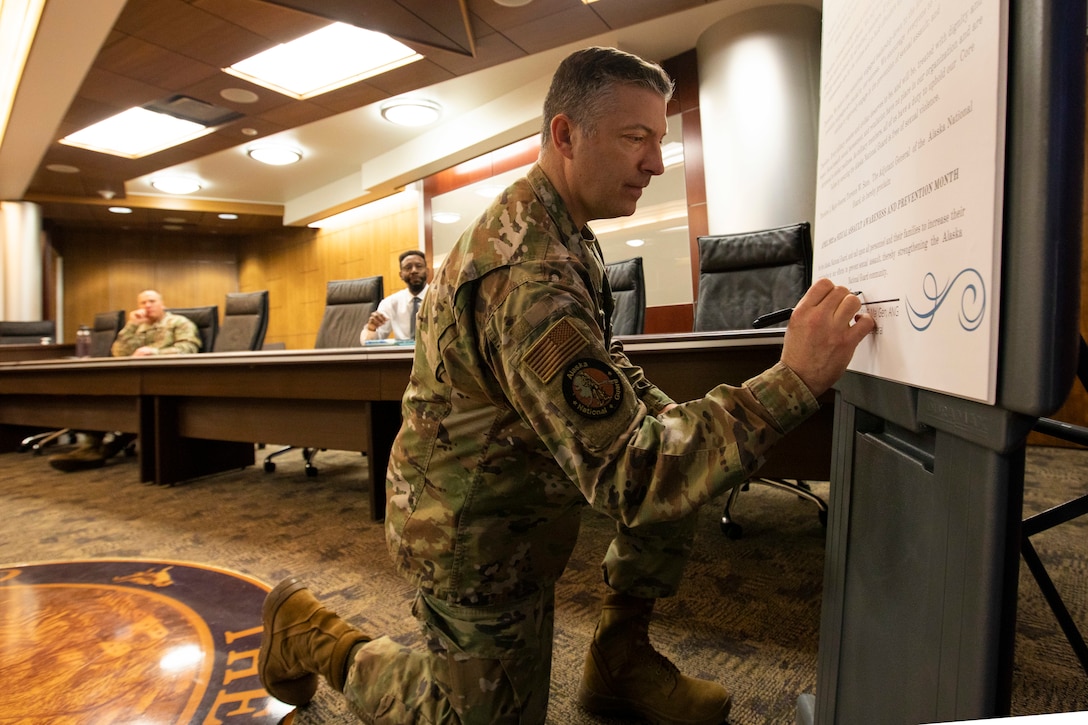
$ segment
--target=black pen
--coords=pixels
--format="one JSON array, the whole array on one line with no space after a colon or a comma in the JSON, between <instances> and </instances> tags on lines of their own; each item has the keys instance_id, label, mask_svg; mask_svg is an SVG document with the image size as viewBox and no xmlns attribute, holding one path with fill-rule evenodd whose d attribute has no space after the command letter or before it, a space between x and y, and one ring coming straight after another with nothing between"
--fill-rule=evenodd
<instances>
[{"instance_id":1,"label":"black pen","mask_svg":"<svg viewBox=\"0 0 1088 725\"><path fill-rule=\"evenodd\" d=\"M753 328L762 328L788 320L792 315L794 307L774 311L761 316L755 319L752 324ZM885 300L865 301L861 302L862 306L893 302L899 301L899 297ZM857 295L861 295L860 291L851 293Z\"/></svg>"},{"instance_id":2,"label":"black pen","mask_svg":"<svg viewBox=\"0 0 1088 725\"><path fill-rule=\"evenodd\" d=\"M761 328L789 320L793 312L793 307L776 310L776 311L762 315L755 319L752 323L752 328Z\"/></svg>"}]
</instances>

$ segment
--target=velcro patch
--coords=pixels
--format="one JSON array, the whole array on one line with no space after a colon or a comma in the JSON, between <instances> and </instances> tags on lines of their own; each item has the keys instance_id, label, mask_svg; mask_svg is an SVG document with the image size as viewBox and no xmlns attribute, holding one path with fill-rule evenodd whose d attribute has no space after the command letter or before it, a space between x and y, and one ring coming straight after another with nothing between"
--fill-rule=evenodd
<instances>
[{"instance_id":1,"label":"velcro patch","mask_svg":"<svg viewBox=\"0 0 1088 725\"><path fill-rule=\"evenodd\" d=\"M581 358L570 364L563 373L563 397L571 408L586 418L597 419L609 417L619 408L623 398L623 389L617 372L612 368L601 361L593 358Z\"/></svg>"},{"instance_id":2,"label":"velcro patch","mask_svg":"<svg viewBox=\"0 0 1088 725\"><path fill-rule=\"evenodd\" d=\"M568 318L563 318L554 324L526 353L524 361L528 368L546 383L589 343Z\"/></svg>"}]
</instances>

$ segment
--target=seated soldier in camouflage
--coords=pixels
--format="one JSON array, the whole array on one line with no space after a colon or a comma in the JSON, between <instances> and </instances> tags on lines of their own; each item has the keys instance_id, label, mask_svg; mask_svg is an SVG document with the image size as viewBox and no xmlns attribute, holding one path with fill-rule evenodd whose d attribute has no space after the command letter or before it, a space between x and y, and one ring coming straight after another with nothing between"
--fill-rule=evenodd
<instances>
[{"instance_id":1,"label":"seated soldier in camouflage","mask_svg":"<svg viewBox=\"0 0 1088 725\"><path fill-rule=\"evenodd\" d=\"M732 697L723 685L685 676L648 641L654 599L675 593L693 541L696 509L749 478L769 448L819 407L816 398L837 380L874 322L847 288L819 279L799 302L787 329L781 362L740 386L718 385L701 399L676 404L642 375L611 337L611 295L600 250L588 221L630 215L651 178L664 172L661 149L672 82L660 67L614 49L592 48L576 52L561 63L545 101L540 158L527 175L507 188L463 235L437 272L419 315L413 370L402 403L403 423L391 451L387 475L386 534L395 565L418 587L413 609L428 645L415 649L353 627L320 603L302 583L290 577L266 597L258 672L267 692L289 704L306 704L323 675L364 722L544 723L549 696L555 585L575 545L582 509L587 503L617 520L617 534L602 563L608 594L585 664L578 700L590 712L641 717L656 723L718 724L728 715Z\"/></svg>"},{"instance_id":2,"label":"seated soldier in camouflage","mask_svg":"<svg viewBox=\"0 0 1088 725\"><path fill-rule=\"evenodd\" d=\"M130 313L126 325L119 333L111 348L111 355L115 357L183 354L199 352L202 342L195 324L186 317L165 311L161 295L156 290L144 290L137 297L137 308ZM49 457L51 467L67 472L102 467L107 460L123 450L136 438L135 434L115 432L108 437L103 432L82 432L83 443L73 451Z\"/></svg>"}]
</instances>

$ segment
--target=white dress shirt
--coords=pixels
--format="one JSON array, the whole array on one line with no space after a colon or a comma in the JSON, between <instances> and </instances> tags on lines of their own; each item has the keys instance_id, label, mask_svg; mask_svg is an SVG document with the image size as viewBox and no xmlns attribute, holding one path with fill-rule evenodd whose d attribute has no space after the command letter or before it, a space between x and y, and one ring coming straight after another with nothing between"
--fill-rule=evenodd
<instances>
[{"instance_id":1,"label":"white dress shirt","mask_svg":"<svg viewBox=\"0 0 1088 725\"><path fill-rule=\"evenodd\" d=\"M387 339L391 332L396 340L405 340L412 339L411 313L413 296L409 290L405 288L384 298L379 304L377 310L389 319L377 329L372 339ZM421 292L417 295L421 302L430 285L426 285ZM360 334L361 343L367 340L367 331L365 327Z\"/></svg>"}]
</instances>

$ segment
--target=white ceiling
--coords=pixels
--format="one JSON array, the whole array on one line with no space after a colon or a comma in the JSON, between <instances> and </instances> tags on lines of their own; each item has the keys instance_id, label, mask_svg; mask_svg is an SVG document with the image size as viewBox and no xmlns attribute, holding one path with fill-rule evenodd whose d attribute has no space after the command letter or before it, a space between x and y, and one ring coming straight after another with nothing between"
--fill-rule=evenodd
<instances>
[{"instance_id":1,"label":"white ceiling","mask_svg":"<svg viewBox=\"0 0 1088 725\"><path fill-rule=\"evenodd\" d=\"M200 178L206 186L194 197L285 206L284 224L303 224L392 192L405 184L538 131L541 105L553 67L572 49L590 44L611 45L660 61L694 48L701 32L724 17L754 7L778 3L761 0L717 0L663 19L650 21L593 38L588 42L548 51L434 85L411 94L440 102L446 111L438 124L422 129L396 128L380 118L376 103L261 139L282 140L303 149L305 160L288 167L265 167L245 156L244 144L169 169ZM82 78L73 68L89 67L124 0L50 0L27 72L27 80L50 90L34 105L16 109L12 126L23 147L16 153L6 139L0 155L2 198L19 198L53 137L42 130L56 128ZM88 17L78 38L58 31L57 13L79 13ZM126 194L161 196L149 186L147 176L126 181ZM802 4L819 7L821 3L809 1ZM22 180L22 190L11 188ZM87 11L92 4L98 12Z\"/></svg>"}]
</instances>

